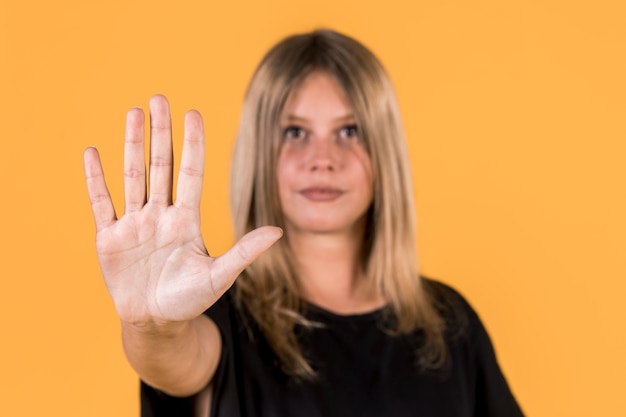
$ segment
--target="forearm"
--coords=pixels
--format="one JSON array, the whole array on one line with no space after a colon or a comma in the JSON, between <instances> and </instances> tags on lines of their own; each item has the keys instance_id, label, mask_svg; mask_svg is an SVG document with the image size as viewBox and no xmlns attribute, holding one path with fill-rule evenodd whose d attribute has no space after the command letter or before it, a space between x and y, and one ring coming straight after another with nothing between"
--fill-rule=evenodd
<instances>
[{"instance_id":1,"label":"forearm","mask_svg":"<svg viewBox=\"0 0 626 417\"><path fill-rule=\"evenodd\" d=\"M152 323L139 325L122 322L122 332L124 349L129 362L142 379L150 385L171 395L180 396L188 396L196 393L205 388L212 378L216 368L221 352L221 342L219 332L214 323L205 316L201 316L193 320L184 322L161 324Z\"/></svg>"}]
</instances>

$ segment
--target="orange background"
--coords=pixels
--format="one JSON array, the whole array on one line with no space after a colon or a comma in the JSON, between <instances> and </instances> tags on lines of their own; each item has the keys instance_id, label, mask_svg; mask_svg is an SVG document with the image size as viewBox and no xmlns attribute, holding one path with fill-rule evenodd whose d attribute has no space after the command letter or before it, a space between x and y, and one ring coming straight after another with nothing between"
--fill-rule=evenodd
<instances>
[{"instance_id":1,"label":"orange background","mask_svg":"<svg viewBox=\"0 0 626 417\"><path fill-rule=\"evenodd\" d=\"M5 416L138 416L137 380L123 357L115 312L101 279L94 248L94 229L83 180L82 150L91 144L99 147L118 210L122 208L122 144L125 113L130 106L147 106L149 95L159 92L171 98L178 147L184 110L195 107L204 114L209 142L203 204L203 232L211 253L223 252L231 241L227 204L228 162L245 86L263 52L285 35L322 26L338 29L363 41L379 55L394 79L410 144L418 205L420 253L424 272L454 285L475 305L492 335L504 372L529 417L626 416L623 378L626 373L625 303L626 282L626 122L626 7L621 0L575 1L539 0L321 1L302 3L279 0L226 2L222 1L3 1L0 7L0 187L2 194L0 225L1 286L0 295L0 402Z\"/></svg>"}]
</instances>

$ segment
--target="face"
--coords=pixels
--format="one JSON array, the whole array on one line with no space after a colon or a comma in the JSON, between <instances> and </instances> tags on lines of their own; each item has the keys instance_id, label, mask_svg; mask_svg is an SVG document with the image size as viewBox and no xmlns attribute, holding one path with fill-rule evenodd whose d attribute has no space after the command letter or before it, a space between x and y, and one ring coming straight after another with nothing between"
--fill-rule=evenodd
<instances>
[{"instance_id":1,"label":"face","mask_svg":"<svg viewBox=\"0 0 626 417\"><path fill-rule=\"evenodd\" d=\"M355 117L342 89L332 76L323 72L313 72L289 96L281 114L282 143L277 166L277 178L280 202L285 218L285 226L288 233L358 233L364 226L366 213L373 200L373 185L371 161L360 136Z\"/></svg>"}]
</instances>

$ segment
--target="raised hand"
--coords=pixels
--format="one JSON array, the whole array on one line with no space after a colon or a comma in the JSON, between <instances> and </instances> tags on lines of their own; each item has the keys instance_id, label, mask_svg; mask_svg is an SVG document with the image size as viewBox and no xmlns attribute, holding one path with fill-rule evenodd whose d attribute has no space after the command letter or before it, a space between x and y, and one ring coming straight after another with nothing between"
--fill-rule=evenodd
<instances>
[{"instance_id":1,"label":"raised hand","mask_svg":"<svg viewBox=\"0 0 626 417\"><path fill-rule=\"evenodd\" d=\"M176 202L172 202L173 163L170 116L168 103L164 96L154 96L150 102L150 156L149 187L147 187L144 151L144 115L141 109L131 109L127 116L124 159L125 214L118 220L107 188L98 152L95 148L86 149L84 156L86 181L96 225L96 244L99 261L106 284L122 321L133 324L181 322L194 319L215 302L232 284L240 272L282 235L281 229L269 226L257 229L245 236L226 254L213 258L208 255L200 231L200 202L204 165L204 136L202 118L198 112L190 111L185 115L184 143L178 178Z\"/></svg>"}]
</instances>

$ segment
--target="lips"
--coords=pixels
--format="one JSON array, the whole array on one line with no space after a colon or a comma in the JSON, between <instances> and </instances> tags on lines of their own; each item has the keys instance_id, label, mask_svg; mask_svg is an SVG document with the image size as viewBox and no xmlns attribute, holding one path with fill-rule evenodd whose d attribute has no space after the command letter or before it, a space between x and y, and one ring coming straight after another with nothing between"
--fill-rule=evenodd
<instances>
[{"instance_id":1,"label":"lips","mask_svg":"<svg viewBox=\"0 0 626 417\"><path fill-rule=\"evenodd\" d=\"M300 191L300 194L306 198L313 201L332 201L340 197L344 193L342 190L330 187L310 187Z\"/></svg>"}]
</instances>

